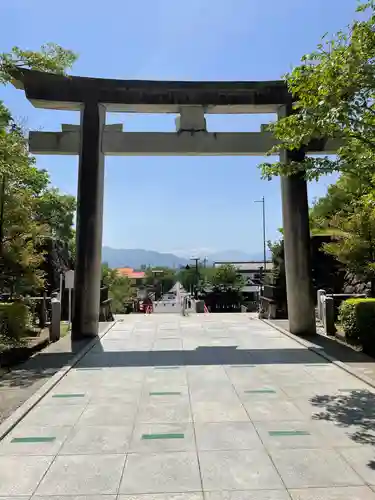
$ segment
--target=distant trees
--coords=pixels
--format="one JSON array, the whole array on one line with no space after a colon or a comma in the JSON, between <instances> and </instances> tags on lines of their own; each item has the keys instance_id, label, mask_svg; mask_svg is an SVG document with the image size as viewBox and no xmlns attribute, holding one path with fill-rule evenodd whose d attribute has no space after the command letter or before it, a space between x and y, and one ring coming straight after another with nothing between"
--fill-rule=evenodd
<instances>
[{"instance_id":1,"label":"distant trees","mask_svg":"<svg viewBox=\"0 0 375 500\"><path fill-rule=\"evenodd\" d=\"M198 267L198 275L195 266L185 268L180 270L177 276L178 281L180 281L183 286L187 291L194 290L196 286L201 290L208 288L214 288L218 291L239 290L244 286L244 280L234 265L228 264L217 267Z\"/></svg>"},{"instance_id":2,"label":"distant trees","mask_svg":"<svg viewBox=\"0 0 375 500\"><path fill-rule=\"evenodd\" d=\"M231 290L232 291L240 291L244 285L244 279L233 264L226 264L215 268L211 278L211 282L212 286L218 290L226 292Z\"/></svg>"},{"instance_id":3,"label":"distant trees","mask_svg":"<svg viewBox=\"0 0 375 500\"><path fill-rule=\"evenodd\" d=\"M177 280L177 275L175 270L170 268L164 267L156 267L154 268L149 268L145 270L146 277L145 282L146 286L153 288L156 293L158 297L163 293L165 293L172 289Z\"/></svg>"}]
</instances>

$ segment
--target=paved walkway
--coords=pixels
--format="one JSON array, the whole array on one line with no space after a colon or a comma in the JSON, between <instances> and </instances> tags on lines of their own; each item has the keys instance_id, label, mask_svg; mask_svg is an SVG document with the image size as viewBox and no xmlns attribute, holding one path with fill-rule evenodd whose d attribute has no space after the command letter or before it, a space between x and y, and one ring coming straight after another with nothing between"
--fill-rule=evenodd
<instances>
[{"instance_id":1,"label":"paved walkway","mask_svg":"<svg viewBox=\"0 0 375 500\"><path fill-rule=\"evenodd\" d=\"M375 391L363 383L276 330L247 314L196 315L187 317L160 314L148 316L129 315L115 325L102 339L21 422L0 444L0 499L67 500L203 500L222 500L375 500Z\"/></svg>"},{"instance_id":2,"label":"paved walkway","mask_svg":"<svg viewBox=\"0 0 375 500\"><path fill-rule=\"evenodd\" d=\"M69 334L36 354L26 362L18 365L0 375L0 423L8 417L20 406L41 388L47 381L73 358L76 354L85 344L85 342L79 343L73 349ZM99 331L101 332L108 328L108 323L102 322L99 326Z\"/></svg>"}]
</instances>

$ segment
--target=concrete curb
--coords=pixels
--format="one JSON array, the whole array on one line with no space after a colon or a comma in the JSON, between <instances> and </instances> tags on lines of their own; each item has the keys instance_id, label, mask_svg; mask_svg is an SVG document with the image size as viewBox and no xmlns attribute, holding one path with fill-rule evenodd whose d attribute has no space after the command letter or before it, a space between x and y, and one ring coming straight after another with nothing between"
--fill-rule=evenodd
<instances>
[{"instance_id":1,"label":"concrete curb","mask_svg":"<svg viewBox=\"0 0 375 500\"><path fill-rule=\"evenodd\" d=\"M85 346L62 368L36 392L16 410L4 421L0 425L0 441L36 406L44 396L51 391L72 368L103 338L114 325L117 321L114 321L102 332L98 336L94 338Z\"/></svg>"},{"instance_id":2,"label":"concrete curb","mask_svg":"<svg viewBox=\"0 0 375 500\"><path fill-rule=\"evenodd\" d=\"M297 336L278 326L274 324L270 321L266 319L262 319L260 320L277 330L313 352L317 354L328 361L337 366L346 372L369 385L371 387L375 389L375 381L364 375L358 372L353 368L344 363L329 355L322 349L317 348L314 344Z\"/></svg>"}]
</instances>

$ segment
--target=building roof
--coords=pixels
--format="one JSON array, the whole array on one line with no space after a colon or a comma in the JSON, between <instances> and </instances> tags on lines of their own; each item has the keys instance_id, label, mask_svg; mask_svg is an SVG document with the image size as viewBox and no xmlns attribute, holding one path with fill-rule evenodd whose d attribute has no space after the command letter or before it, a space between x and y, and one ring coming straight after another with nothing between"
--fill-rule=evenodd
<instances>
[{"instance_id":1,"label":"building roof","mask_svg":"<svg viewBox=\"0 0 375 500\"><path fill-rule=\"evenodd\" d=\"M123 276L125 276L131 279L141 279L145 277L145 272L140 272L136 271L135 272L133 268L129 268L125 267L126 268L117 268L117 272Z\"/></svg>"}]
</instances>

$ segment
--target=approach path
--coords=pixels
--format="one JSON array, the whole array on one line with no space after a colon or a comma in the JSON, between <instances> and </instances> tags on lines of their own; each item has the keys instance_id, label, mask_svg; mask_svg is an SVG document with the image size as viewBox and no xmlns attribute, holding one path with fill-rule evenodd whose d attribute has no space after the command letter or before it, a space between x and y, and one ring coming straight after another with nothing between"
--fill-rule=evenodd
<instances>
[{"instance_id":1,"label":"approach path","mask_svg":"<svg viewBox=\"0 0 375 500\"><path fill-rule=\"evenodd\" d=\"M367 500L375 499L375 390L278 331L248 314L215 314L183 316L168 314L125 315L0 443L0 500L168 500Z\"/></svg>"}]
</instances>

